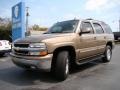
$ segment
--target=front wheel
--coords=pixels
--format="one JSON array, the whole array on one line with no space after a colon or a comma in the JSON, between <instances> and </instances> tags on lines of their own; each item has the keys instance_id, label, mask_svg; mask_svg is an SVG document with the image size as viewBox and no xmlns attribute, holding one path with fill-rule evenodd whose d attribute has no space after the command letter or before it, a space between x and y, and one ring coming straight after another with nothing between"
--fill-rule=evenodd
<instances>
[{"instance_id":1,"label":"front wheel","mask_svg":"<svg viewBox=\"0 0 120 90\"><path fill-rule=\"evenodd\" d=\"M66 51L62 51L60 52L59 52L56 59L56 63L54 69L55 67L55 76L60 80L64 80L68 77L69 73L69 53Z\"/></svg>"},{"instance_id":2,"label":"front wheel","mask_svg":"<svg viewBox=\"0 0 120 90\"><path fill-rule=\"evenodd\" d=\"M5 53L0 53L0 56L4 56Z\"/></svg>"},{"instance_id":3,"label":"front wheel","mask_svg":"<svg viewBox=\"0 0 120 90\"><path fill-rule=\"evenodd\" d=\"M112 48L110 46L106 46L106 48L103 59L103 62L110 62L111 61L112 53Z\"/></svg>"}]
</instances>

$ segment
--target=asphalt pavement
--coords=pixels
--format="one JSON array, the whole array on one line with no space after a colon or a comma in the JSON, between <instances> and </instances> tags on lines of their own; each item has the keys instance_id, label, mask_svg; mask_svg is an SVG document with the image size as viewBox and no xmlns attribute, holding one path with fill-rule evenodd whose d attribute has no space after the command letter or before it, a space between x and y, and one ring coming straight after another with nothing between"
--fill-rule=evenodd
<instances>
[{"instance_id":1,"label":"asphalt pavement","mask_svg":"<svg viewBox=\"0 0 120 90\"><path fill-rule=\"evenodd\" d=\"M113 55L112 59L110 63L102 63L102 61L101 60L97 60L80 66L76 69L71 71L71 72L68 78L64 81L61 81L63 82L57 80L53 77L52 77L50 73L45 71L27 71L14 65L11 60L10 56L8 54L3 57L0 57L0 90L120 90L120 45L116 45L114 50L113 51Z\"/></svg>"}]
</instances>

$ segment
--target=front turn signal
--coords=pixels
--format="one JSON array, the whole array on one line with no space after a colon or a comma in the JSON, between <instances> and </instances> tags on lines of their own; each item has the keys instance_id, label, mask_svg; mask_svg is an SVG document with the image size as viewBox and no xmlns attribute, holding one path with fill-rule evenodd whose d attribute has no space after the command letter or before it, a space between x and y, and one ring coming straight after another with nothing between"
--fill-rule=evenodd
<instances>
[{"instance_id":1,"label":"front turn signal","mask_svg":"<svg viewBox=\"0 0 120 90\"><path fill-rule=\"evenodd\" d=\"M40 54L40 56L44 56L48 54L47 51L41 51Z\"/></svg>"}]
</instances>

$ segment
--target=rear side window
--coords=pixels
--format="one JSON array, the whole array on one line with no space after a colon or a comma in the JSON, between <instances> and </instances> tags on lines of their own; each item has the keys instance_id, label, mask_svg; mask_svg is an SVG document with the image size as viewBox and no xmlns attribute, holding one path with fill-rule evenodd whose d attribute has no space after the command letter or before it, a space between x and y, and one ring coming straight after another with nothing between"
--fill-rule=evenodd
<instances>
[{"instance_id":1,"label":"rear side window","mask_svg":"<svg viewBox=\"0 0 120 90\"><path fill-rule=\"evenodd\" d=\"M103 29L100 24L96 23L93 23L95 30L97 34L103 34L104 33Z\"/></svg>"},{"instance_id":2,"label":"rear side window","mask_svg":"<svg viewBox=\"0 0 120 90\"><path fill-rule=\"evenodd\" d=\"M110 25L108 25L103 22L102 21L102 25L106 33L111 34L113 33L110 27L108 26Z\"/></svg>"}]
</instances>

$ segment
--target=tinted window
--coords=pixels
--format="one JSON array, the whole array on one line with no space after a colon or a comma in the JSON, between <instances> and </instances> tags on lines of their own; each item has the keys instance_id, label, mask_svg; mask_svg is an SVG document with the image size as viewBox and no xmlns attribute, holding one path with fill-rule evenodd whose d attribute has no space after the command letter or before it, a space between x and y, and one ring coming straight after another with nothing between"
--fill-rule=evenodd
<instances>
[{"instance_id":1,"label":"tinted window","mask_svg":"<svg viewBox=\"0 0 120 90\"><path fill-rule=\"evenodd\" d=\"M100 34L104 33L104 32L100 24L96 23L93 23L95 29L97 34Z\"/></svg>"},{"instance_id":2,"label":"tinted window","mask_svg":"<svg viewBox=\"0 0 120 90\"><path fill-rule=\"evenodd\" d=\"M110 27L108 26L110 25L108 25L103 22L102 21L102 25L106 33L112 34L112 31Z\"/></svg>"},{"instance_id":3,"label":"tinted window","mask_svg":"<svg viewBox=\"0 0 120 90\"><path fill-rule=\"evenodd\" d=\"M89 28L91 31L90 33L94 33L94 31L92 27L91 23L87 22L82 22L81 26L81 30L85 30Z\"/></svg>"}]
</instances>

